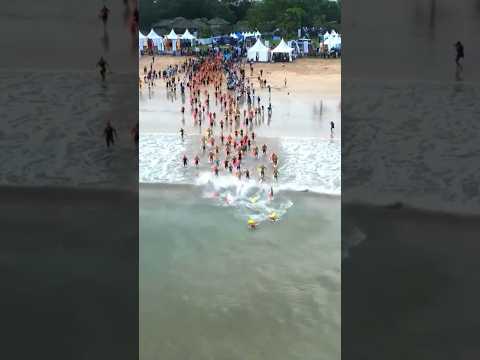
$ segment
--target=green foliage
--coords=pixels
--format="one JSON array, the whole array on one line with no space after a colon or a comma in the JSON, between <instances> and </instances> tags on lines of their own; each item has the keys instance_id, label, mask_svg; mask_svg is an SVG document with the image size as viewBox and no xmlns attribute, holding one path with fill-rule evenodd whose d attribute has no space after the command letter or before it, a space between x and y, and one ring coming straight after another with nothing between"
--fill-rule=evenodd
<instances>
[{"instance_id":1,"label":"green foliage","mask_svg":"<svg viewBox=\"0 0 480 360\"><path fill-rule=\"evenodd\" d=\"M139 0L141 29L148 31L153 24L163 19L172 19L176 17L183 17L188 19L205 18L210 19L219 17L229 22L234 30L248 26L252 30L257 29L263 33L280 29L283 36L295 34L297 29L302 26L323 26L328 25L338 29L336 25L341 23L341 1L335 2L324 0L265 0L261 1L245 0Z\"/></svg>"}]
</instances>

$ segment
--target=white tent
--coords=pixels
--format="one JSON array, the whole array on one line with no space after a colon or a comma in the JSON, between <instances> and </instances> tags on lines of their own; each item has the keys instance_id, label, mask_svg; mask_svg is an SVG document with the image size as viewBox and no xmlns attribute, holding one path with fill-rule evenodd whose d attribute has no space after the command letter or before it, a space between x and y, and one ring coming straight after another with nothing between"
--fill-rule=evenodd
<instances>
[{"instance_id":1,"label":"white tent","mask_svg":"<svg viewBox=\"0 0 480 360\"><path fill-rule=\"evenodd\" d=\"M147 37L140 32L139 33L139 50L143 50L144 46L146 43Z\"/></svg>"},{"instance_id":2,"label":"white tent","mask_svg":"<svg viewBox=\"0 0 480 360\"><path fill-rule=\"evenodd\" d=\"M257 37L257 38L261 36L261 34L258 30L254 33L255 37Z\"/></svg>"},{"instance_id":3,"label":"white tent","mask_svg":"<svg viewBox=\"0 0 480 360\"><path fill-rule=\"evenodd\" d=\"M145 37L151 40L152 40L153 44L157 47L159 51L163 51L164 50L163 37L162 37L156 33L152 28L150 32L147 36Z\"/></svg>"},{"instance_id":4,"label":"white tent","mask_svg":"<svg viewBox=\"0 0 480 360\"><path fill-rule=\"evenodd\" d=\"M290 63L292 60L292 56L293 48L289 47L286 43L282 37L282 39L280 43L279 43L277 47L276 47L272 50L272 54L288 54Z\"/></svg>"},{"instance_id":5,"label":"white tent","mask_svg":"<svg viewBox=\"0 0 480 360\"><path fill-rule=\"evenodd\" d=\"M179 40L179 36L177 35L173 29L172 29L170 33L164 37L172 41L172 50L175 54L177 47L177 41Z\"/></svg>"},{"instance_id":6,"label":"white tent","mask_svg":"<svg viewBox=\"0 0 480 360\"><path fill-rule=\"evenodd\" d=\"M248 60L257 61L257 57L259 62L268 62L270 58L270 49L263 44L260 40L261 39L257 39L256 43L250 48L247 51L247 56Z\"/></svg>"},{"instance_id":7,"label":"white tent","mask_svg":"<svg viewBox=\"0 0 480 360\"><path fill-rule=\"evenodd\" d=\"M195 36L190 33L188 29L187 28L185 32L182 36L181 34L181 39L186 40L194 40L195 38Z\"/></svg>"},{"instance_id":8,"label":"white tent","mask_svg":"<svg viewBox=\"0 0 480 360\"><path fill-rule=\"evenodd\" d=\"M178 36L173 29L172 29L170 33L167 35L166 36L167 39L172 40L178 40L179 37Z\"/></svg>"}]
</instances>

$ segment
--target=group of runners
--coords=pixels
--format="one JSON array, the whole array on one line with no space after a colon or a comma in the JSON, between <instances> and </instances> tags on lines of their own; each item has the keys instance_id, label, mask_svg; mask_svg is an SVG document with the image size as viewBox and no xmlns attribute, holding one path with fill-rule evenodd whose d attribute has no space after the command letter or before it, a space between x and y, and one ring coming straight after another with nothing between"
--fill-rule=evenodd
<instances>
[{"instance_id":1,"label":"group of runners","mask_svg":"<svg viewBox=\"0 0 480 360\"><path fill-rule=\"evenodd\" d=\"M125 22L126 22L132 37L132 42L136 41L136 37L138 32L139 16L137 0L123 0L125 6L124 17ZM103 135L107 148L113 145L118 136L116 130L109 120L104 128ZM99 13L99 17L103 24L105 37L107 33L107 26L110 13L110 9L104 4ZM106 76L109 65L102 55L97 63L97 67L100 68L100 75L103 82L106 82ZM136 148L138 148L139 140L139 123L137 122L134 127L130 130L130 134L135 144Z\"/></svg>"},{"instance_id":2,"label":"group of runners","mask_svg":"<svg viewBox=\"0 0 480 360\"><path fill-rule=\"evenodd\" d=\"M268 102L263 102L259 92L245 72L244 65L238 62L224 61L221 53L198 59L187 59L183 64L168 68L162 72L156 72L151 65L150 70L144 67L144 82L150 83L156 79L164 79L168 95L180 93L183 100L180 110L183 121L190 115L192 125L201 132L199 150L190 155L184 154L180 163L186 168L192 166L197 168L207 163L215 177L224 174L233 175L241 179L257 179L263 182L270 180L279 181L279 157L266 142L260 142L254 130L271 119L273 110L271 103L271 86L267 84L262 71L257 79L262 88L268 88ZM238 81L236 88L229 91L226 86L227 77L234 72ZM187 134L183 126L179 131L182 141Z\"/></svg>"}]
</instances>

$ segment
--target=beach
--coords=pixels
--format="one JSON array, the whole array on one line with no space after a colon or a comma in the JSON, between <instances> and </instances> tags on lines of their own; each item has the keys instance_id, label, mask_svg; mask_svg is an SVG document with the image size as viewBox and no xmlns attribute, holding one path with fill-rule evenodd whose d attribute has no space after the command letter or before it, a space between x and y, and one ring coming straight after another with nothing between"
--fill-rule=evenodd
<instances>
[{"instance_id":1,"label":"beach","mask_svg":"<svg viewBox=\"0 0 480 360\"><path fill-rule=\"evenodd\" d=\"M139 95L140 117L140 354L143 359L172 359L193 357L197 359L334 359L340 357L340 271L341 255L340 226L340 64L338 60L301 59L289 64L255 64L253 77L247 65L246 72L265 106L272 103L272 116L260 116L254 122L255 144L268 144L268 154L275 152L280 158L278 183L268 171L263 182L257 170L260 164L268 162L268 155L260 155L258 159L246 154L241 166L252 170L250 179L238 179L222 167L218 177L212 174L211 167L201 149L201 137L207 129L193 122L187 98L167 91L164 81L157 80L151 91L144 85ZM156 56L154 66L159 71L171 64L183 64L185 57ZM262 70L273 90L259 88L256 79ZM146 64L149 69L151 56L140 59L140 77ZM211 92L211 110L223 115ZM253 220L259 225L255 231L247 227L247 220ZM181 161L183 154L189 155L189 166L183 167ZM201 162L197 168L191 164L196 153ZM330 133L330 121L335 121L335 131ZM273 212L278 218L274 223L268 218ZM185 129L185 139L180 138L179 128ZM186 111L183 117L179 108L184 104ZM274 193L273 198L268 195L271 189ZM283 84L287 73L287 87Z\"/></svg>"}]
</instances>

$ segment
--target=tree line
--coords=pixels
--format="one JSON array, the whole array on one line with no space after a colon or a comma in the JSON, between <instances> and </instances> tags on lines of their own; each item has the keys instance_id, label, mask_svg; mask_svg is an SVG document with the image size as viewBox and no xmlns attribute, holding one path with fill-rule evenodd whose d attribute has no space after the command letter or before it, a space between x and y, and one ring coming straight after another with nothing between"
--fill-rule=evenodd
<instances>
[{"instance_id":1,"label":"tree line","mask_svg":"<svg viewBox=\"0 0 480 360\"><path fill-rule=\"evenodd\" d=\"M157 22L164 19L172 19L176 17L183 17L187 19L205 18L210 19L219 17L230 23L230 31L240 31L250 29L257 29L262 32L272 32L276 31L285 36L295 34L299 27L329 27L340 30L341 20L341 1L317 0L199 0L141 0L139 5L141 29L149 29Z\"/></svg>"}]
</instances>

